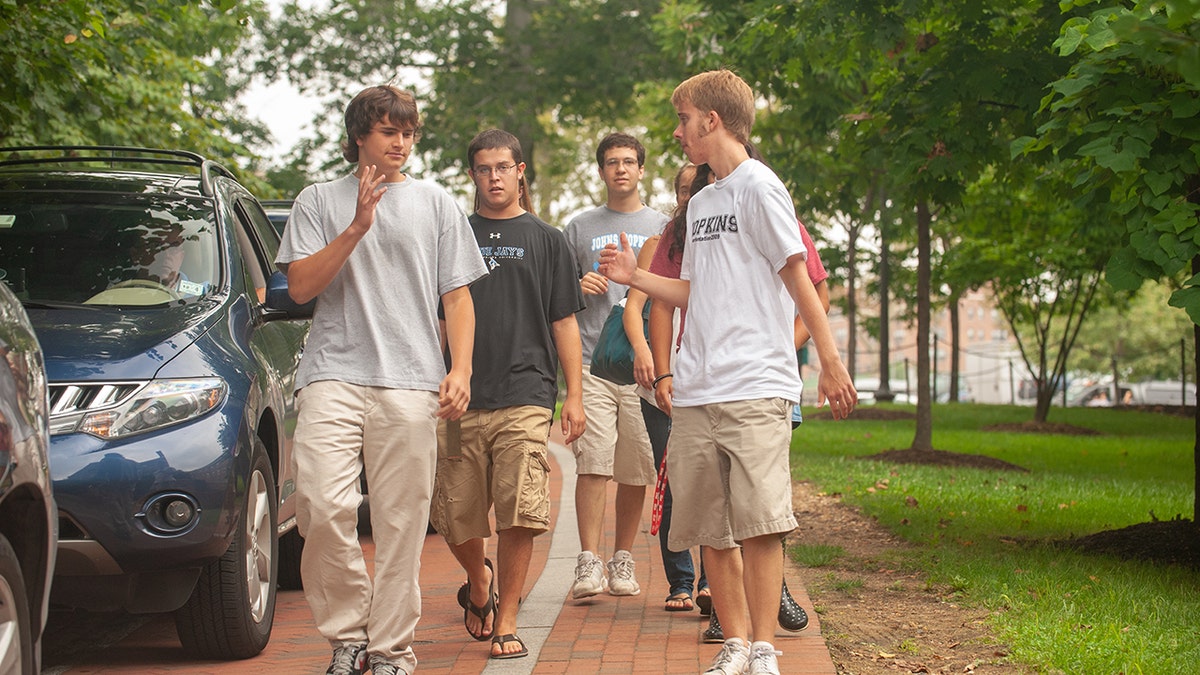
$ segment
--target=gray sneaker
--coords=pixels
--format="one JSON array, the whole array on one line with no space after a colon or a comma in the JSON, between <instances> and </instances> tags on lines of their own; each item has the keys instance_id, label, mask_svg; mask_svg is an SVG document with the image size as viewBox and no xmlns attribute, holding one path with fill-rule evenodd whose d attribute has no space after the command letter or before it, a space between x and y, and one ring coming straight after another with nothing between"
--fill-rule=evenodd
<instances>
[{"instance_id":1,"label":"gray sneaker","mask_svg":"<svg viewBox=\"0 0 1200 675\"><path fill-rule=\"evenodd\" d=\"M367 655L365 643L341 643L334 647L333 656L325 675L363 675L366 668Z\"/></svg>"},{"instance_id":2,"label":"gray sneaker","mask_svg":"<svg viewBox=\"0 0 1200 675\"><path fill-rule=\"evenodd\" d=\"M726 640L708 670L704 671L704 675L743 675L746 666L750 658L750 650L744 641L739 638L731 638Z\"/></svg>"},{"instance_id":3,"label":"gray sneaker","mask_svg":"<svg viewBox=\"0 0 1200 675\"><path fill-rule=\"evenodd\" d=\"M613 559L607 563L609 594L616 596L632 596L640 593L640 587L635 578L635 564L629 551L620 550L615 553Z\"/></svg>"},{"instance_id":4,"label":"gray sneaker","mask_svg":"<svg viewBox=\"0 0 1200 675\"><path fill-rule=\"evenodd\" d=\"M571 593L573 599L582 599L596 595L604 591L607 585L603 570L604 565L601 559L590 551L584 551L577 556L577 565L575 569L575 580L572 586Z\"/></svg>"},{"instance_id":5,"label":"gray sneaker","mask_svg":"<svg viewBox=\"0 0 1200 675\"><path fill-rule=\"evenodd\" d=\"M408 675L408 672L403 668L387 661L382 656L376 655L371 655L369 659L370 664L370 668L372 675Z\"/></svg>"},{"instance_id":6,"label":"gray sneaker","mask_svg":"<svg viewBox=\"0 0 1200 675\"><path fill-rule=\"evenodd\" d=\"M750 657L745 671L746 675L780 675L777 658L782 652L776 650L771 643L760 641L752 643L750 650Z\"/></svg>"}]
</instances>

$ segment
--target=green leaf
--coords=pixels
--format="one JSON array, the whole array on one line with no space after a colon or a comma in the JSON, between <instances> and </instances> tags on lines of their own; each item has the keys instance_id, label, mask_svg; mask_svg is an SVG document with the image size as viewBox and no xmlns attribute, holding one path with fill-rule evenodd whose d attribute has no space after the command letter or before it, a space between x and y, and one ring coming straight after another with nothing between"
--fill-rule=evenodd
<instances>
[{"instance_id":1,"label":"green leaf","mask_svg":"<svg viewBox=\"0 0 1200 675\"><path fill-rule=\"evenodd\" d=\"M1010 151L1009 155L1010 159L1015 159L1019 156L1026 153L1035 151L1045 147L1043 142L1037 138L1029 136L1022 136L1013 140L1010 144Z\"/></svg>"},{"instance_id":2,"label":"green leaf","mask_svg":"<svg viewBox=\"0 0 1200 675\"><path fill-rule=\"evenodd\" d=\"M1070 19L1063 25L1061 37L1053 43L1058 47L1060 56L1069 56L1075 52L1086 36L1086 28L1088 24L1087 20L1083 19Z\"/></svg>"},{"instance_id":3,"label":"green leaf","mask_svg":"<svg viewBox=\"0 0 1200 675\"><path fill-rule=\"evenodd\" d=\"M1194 285L1190 285L1174 292L1171 296L1168 304L1173 307L1182 308L1186 311L1193 323L1200 325L1200 287ZM1188 282L1191 284L1197 280L1194 278Z\"/></svg>"},{"instance_id":4,"label":"green leaf","mask_svg":"<svg viewBox=\"0 0 1200 675\"><path fill-rule=\"evenodd\" d=\"M1183 46L1179 49L1177 65L1177 70L1181 77L1190 85L1195 88L1200 88L1200 45L1192 44Z\"/></svg>"},{"instance_id":5,"label":"green leaf","mask_svg":"<svg viewBox=\"0 0 1200 675\"><path fill-rule=\"evenodd\" d=\"M1175 184L1173 175L1164 173L1147 172L1141 177L1154 195L1162 195L1172 188Z\"/></svg>"},{"instance_id":6,"label":"green leaf","mask_svg":"<svg viewBox=\"0 0 1200 675\"><path fill-rule=\"evenodd\" d=\"M1136 271L1137 256L1133 249L1128 247L1122 247L1109 260L1105 269L1105 277L1109 284L1119 290L1134 290L1141 285L1143 278Z\"/></svg>"},{"instance_id":7,"label":"green leaf","mask_svg":"<svg viewBox=\"0 0 1200 675\"><path fill-rule=\"evenodd\" d=\"M1052 83L1051 88L1065 97L1073 96L1085 90L1091 86L1093 82L1092 78L1074 77L1064 78Z\"/></svg>"},{"instance_id":8,"label":"green leaf","mask_svg":"<svg viewBox=\"0 0 1200 675\"><path fill-rule=\"evenodd\" d=\"M1172 98L1170 106L1170 110L1174 118L1179 119L1191 120L1200 113L1200 97L1193 93L1190 95L1177 95ZM1197 67L1200 68L1200 57L1197 60Z\"/></svg>"}]
</instances>

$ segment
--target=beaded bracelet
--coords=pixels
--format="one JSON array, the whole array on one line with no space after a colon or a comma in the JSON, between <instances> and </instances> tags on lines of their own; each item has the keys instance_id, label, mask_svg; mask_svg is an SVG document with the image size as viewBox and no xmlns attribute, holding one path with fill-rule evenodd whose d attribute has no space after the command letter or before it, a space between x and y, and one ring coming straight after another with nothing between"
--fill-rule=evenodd
<instances>
[{"instance_id":1,"label":"beaded bracelet","mask_svg":"<svg viewBox=\"0 0 1200 675\"><path fill-rule=\"evenodd\" d=\"M657 385L663 380L667 378L673 377L673 373L666 373L659 376L654 379L652 383L652 388L657 388Z\"/></svg>"}]
</instances>

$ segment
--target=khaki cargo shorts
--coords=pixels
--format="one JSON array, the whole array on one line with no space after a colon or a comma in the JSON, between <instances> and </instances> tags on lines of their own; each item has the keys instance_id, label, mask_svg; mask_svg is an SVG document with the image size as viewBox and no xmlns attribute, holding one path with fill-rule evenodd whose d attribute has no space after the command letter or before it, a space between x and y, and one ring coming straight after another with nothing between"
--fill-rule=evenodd
<instances>
[{"instance_id":1,"label":"khaki cargo shorts","mask_svg":"<svg viewBox=\"0 0 1200 675\"><path fill-rule=\"evenodd\" d=\"M797 526L793 512L789 453L792 430L790 420L791 402L778 398L772 398L673 408L670 448L666 461L673 502L668 548L673 551L686 550L697 544L726 550L746 539L769 534L788 533Z\"/></svg>"},{"instance_id":2,"label":"khaki cargo shorts","mask_svg":"<svg viewBox=\"0 0 1200 675\"><path fill-rule=\"evenodd\" d=\"M539 534L548 530L550 520L548 439L554 411L540 406L518 406L494 410L470 410L457 422L438 421L438 453L431 522L451 545L459 545L470 539L491 537L489 511L494 505L496 530L522 526Z\"/></svg>"},{"instance_id":3,"label":"khaki cargo shorts","mask_svg":"<svg viewBox=\"0 0 1200 675\"><path fill-rule=\"evenodd\" d=\"M576 459L576 474L581 475L597 475L609 478L619 484L637 486L652 486L656 483L657 469L641 409L641 399L637 392L637 385L619 385L590 374L586 368L583 372L582 391L587 424L585 433L571 445Z\"/></svg>"}]
</instances>

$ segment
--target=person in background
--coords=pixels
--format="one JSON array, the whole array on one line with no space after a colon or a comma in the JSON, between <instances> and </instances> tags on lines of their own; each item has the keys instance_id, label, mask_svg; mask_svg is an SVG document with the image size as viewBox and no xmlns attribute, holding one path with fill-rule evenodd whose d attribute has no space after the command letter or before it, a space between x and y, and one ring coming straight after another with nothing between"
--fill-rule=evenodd
<instances>
[{"instance_id":1,"label":"person in background","mask_svg":"<svg viewBox=\"0 0 1200 675\"><path fill-rule=\"evenodd\" d=\"M361 675L368 666L374 675L412 675L418 662L411 645L422 610L418 574L434 482L437 419L459 419L470 401L470 367L475 329L474 311L468 285L486 274L464 212L441 186L409 176L402 170L421 132L421 117L412 94L387 85L365 88L347 105L343 157L357 167L352 175L306 187L295 201L275 264L288 276L289 293L298 304L318 299L296 382L298 418L294 441L298 526L305 541L301 569L305 594L319 631L334 647L328 675ZM371 489L375 574L369 576L356 529L360 475L364 470ZM445 336L455 367L447 371L442 356L438 303L445 307Z\"/></svg>"},{"instance_id":2,"label":"person in background","mask_svg":"<svg viewBox=\"0 0 1200 675\"><path fill-rule=\"evenodd\" d=\"M634 374L637 381L642 415L654 455L655 465L661 469L668 443L671 423L669 414L660 408L655 396L656 372L670 373L670 365L657 368L656 363L669 364L673 362L671 345L678 322L676 309L670 307L660 312L651 304L651 338L649 342L643 332L642 315L647 299L646 294L635 289L629 289L624 316L626 333L634 352ZM708 585L701 565L698 579L691 551L671 551L667 545L673 503L668 483L663 488L661 519L658 532L661 554L669 590L664 606L665 611L691 611L695 606L692 594L696 589L698 601L711 601ZM673 184L677 202L674 212L663 233L650 238L643 246L638 257L639 268L650 268L652 259L657 259L659 246L664 241L674 242L675 233L683 231L687 205L697 167L689 163L681 167L674 178ZM657 350L652 345L655 336L661 339ZM661 325L655 327L656 316L660 316ZM669 399L664 403L669 411ZM705 613L712 608L709 602Z\"/></svg>"},{"instance_id":3,"label":"person in background","mask_svg":"<svg viewBox=\"0 0 1200 675\"><path fill-rule=\"evenodd\" d=\"M656 478L653 454L640 409L637 385L619 385L590 374L585 366L583 375L585 411L589 420L589 432L572 444L578 475L575 496L581 551L577 556L576 577L570 593L575 600L600 594L606 587L613 596L637 595L640 591L630 550L640 525L646 489ZM626 288L603 277L595 271L598 252L624 231L636 252L647 239L661 232L668 217L642 203L638 189L644 173L645 149L635 137L619 132L606 135L597 146L596 157L599 174L606 187L606 204L576 216L563 231L582 273L578 283L588 303L579 318L584 364L589 364L602 328L612 308L625 296ZM616 481L614 551L606 566L600 555L608 480Z\"/></svg>"}]
</instances>

